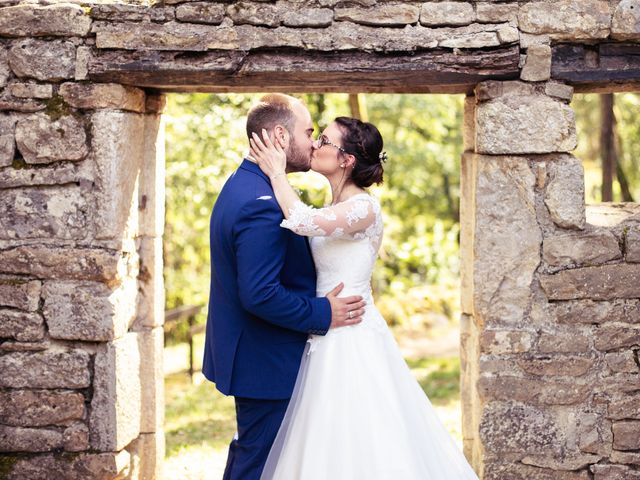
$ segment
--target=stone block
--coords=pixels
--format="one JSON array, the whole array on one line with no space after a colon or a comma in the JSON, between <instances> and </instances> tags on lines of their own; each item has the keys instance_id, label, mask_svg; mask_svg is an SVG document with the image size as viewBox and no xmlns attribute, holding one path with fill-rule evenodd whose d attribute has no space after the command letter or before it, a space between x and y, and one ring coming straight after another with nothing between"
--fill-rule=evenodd
<instances>
[{"instance_id":1,"label":"stone block","mask_svg":"<svg viewBox=\"0 0 640 480\"><path fill-rule=\"evenodd\" d=\"M577 2L573 0L559 0L554 2L538 1L527 2L520 7L518 15L518 24L521 31L536 34L548 34L553 40L569 40L569 41L606 38L610 34L611 14L609 2L605 0L584 0Z\"/></svg>"},{"instance_id":2,"label":"stone block","mask_svg":"<svg viewBox=\"0 0 640 480\"><path fill-rule=\"evenodd\" d=\"M303 8L299 10L287 11L283 17L283 25L290 27L316 27L314 28L328 27L333 22L334 14L333 10L326 8Z\"/></svg>"},{"instance_id":3,"label":"stone block","mask_svg":"<svg viewBox=\"0 0 640 480\"><path fill-rule=\"evenodd\" d=\"M640 421L619 421L613 423L612 429L614 438L613 443L614 449L621 450L636 450L640 449Z\"/></svg>"},{"instance_id":4,"label":"stone block","mask_svg":"<svg viewBox=\"0 0 640 480\"><path fill-rule=\"evenodd\" d=\"M154 327L164 325L164 303L165 303L164 292L162 250L162 238L158 237L142 237L138 239L139 246L138 249L140 260L140 274L138 277L138 293L137 318L134 325L134 330L140 330L146 327Z\"/></svg>"},{"instance_id":5,"label":"stone block","mask_svg":"<svg viewBox=\"0 0 640 480\"><path fill-rule=\"evenodd\" d=\"M0 306L11 307L26 311L34 312L38 309L40 297L41 285L40 281L31 281L19 278L5 277L0 277ZM4 264L1 269L5 271Z\"/></svg>"},{"instance_id":6,"label":"stone block","mask_svg":"<svg viewBox=\"0 0 640 480\"><path fill-rule=\"evenodd\" d=\"M591 470L594 474L593 480L640 480L640 472L636 470L632 470L630 467L621 465L601 464L596 464L591 466Z\"/></svg>"},{"instance_id":7,"label":"stone block","mask_svg":"<svg viewBox=\"0 0 640 480\"><path fill-rule=\"evenodd\" d=\"M166 22L176 19L174 8L168 7L164 8L156 4L151 3L150 5L144 4L137 5L133 4L115 3L113 4L102 4L92 5L90 14L93 19L100 20L109 20L115 22L131 21L142 22Z\"/></svg>"},{"instance_id":8,"label":"stone block","mask_svg":"<svg viewBox=\"0 0 640 480\"><path fill-rule=\"evenodd\" d=\"M605 356L605 361L612 372L620 373L634 373L640 371L640 366L636 362L634 352L630 350L618 352L608 353ZM640 407L640 402L638 404Z\"/></svg>"},{"instance_id":9,"label":"stone block","mask_svg":"<svg viewBox=\"0 0 640 480\"><path fill-rule=\"evenodd\" d=\"M154 237L161 237L164 231L165 203L165 133L163 118L158 115L145 115L144 120L144 147L143 152L144 158L141 167L138 196L138 212L139 218L138 223L139 235Z\"/></svg>"},{"instance_id":10,"label":"stone block","mask_svg":"<svg viewBox=\"0 0 640 480\"><path fill-rule=\"evenodd\" d=\"M466 96L464 103L463 128L462 127L463 143L464 152L473 152L475 149L475 110L476 100L475 96Z\"/></svg>"},{"instance_id":11,"label":"stone block","mask_svg":"<svg viewBox=\"0 0 640 480\"><path fill-rule=\"evenodd\" d=\"M599 300L608 300L640 297L640 265L634 264L616 264L593 267L587 267L564 271L551 275L540 275L540 284L550 300L590 299Z\"/></svg>"},{"instance_id":12,"label":"stone block","mask_svg":"<svg viewBox=\"0 0 640 480\"><path fill-rule=\"evenodd\" d=\"M79 350L53 350L40 352L14 352L0 356L0 370L3 374L0 378L0 387L17 388L87 388L90 384L89 353Z\"/></svg>"},{"instance_id":13,"label":"stone block","mask_svg":"<svg viewBox=\"0 0 640 480\"><path fill-rule=\"evenodd\" d=\"M370 7L341 7L339 6L334 9L334 17L335 21L348 21L363 25L382 26L402 26L410 24L416 24L420 17L420 9L419 5L413 4L408 4L378 3L373 9Z\"/></svg>"},{"instance_id":14,"label":"stone block","mask_svg":"<svg viewBox=\"0 0 640 480\"><path fill-rule=\"evenodd\" d=\"M72 116L63 116L55 120L45 114L39 113L28 116L17 122L16 127L16 139L17 147L26 162L32 164L41 164L64 160L76 161L81 160L87 156L88 152L87 140L83 123Z\"/></svg>"},{"instance_id":15,"label":"stone block","mask_svg":"<svg viewBox=\"0 0 640 480\"><path fill-rule=\"evenodd\" d=\"M101 83L65 83L61 85L59 92L65 102L73 107L81 109L98 109L105 108L125 110L142 113L145 109L145 94L143 90L133 87L110 83L101 84Z\"/></svg>"},{"instance_id":16,"label":"stone block","mask_svg":"<svg viewBox=\"0 0 640 480\"><path fill-rule=\"evenodd\" d=\"M135 317L137 294L136 281L130 278L114 289L102 283L94 282L46 282L43 289L44 306L43 311L49 330L49 337L70 340L97 341L111 341L124 335Z\"/></svg>"},{"instance_id":17,"label":"stone block","mask_svg":"<svg viewBox=\"0 0 640 480\"><path fill-rule=\"evenodd\" d=\"M0 217L4 219L0 224L0 239L58 238L79 240L87 237L88 233L90 211L92 207L90 203L91 199L85 190L79 187L66 186L68 187L44 187L7 190L0 198Z\"/></svg>"},{"instance_id":18,"label":"stone block","mask_svg":"<svg viewBox=\"0 0 640 480\"><path fill-rule=\"evenodd\" d=\"M488 324L511 325L522 321L529 304L531 292L530 286L536 269L540 262L540 249L542 237L536 218L534 188L536 179L526 159L514 157L492 157L466 153L462 158L462 194L461 207L466 217L475 219L473 225L464 225L460 248L474 254L463 255L462 282L466 287L462 289L462 303L464 313L472 313L480 325Z\"/></svg>"},{"instance_id":19,"label":"stone block","mask_svg":"<svg viewBox=\"0 0 640 480\"><path fill-rule=\"evenodd\" d=\"M0 46L0 88L4 88L7 83L9 76L10 78L11 72L8 62L8 54L7 50L4 46Z\"/></svg>"},{"instance_id":20,"label":"stone block","mask_svg":"<svg viewBox=\"0 0 640 480\"><path fill-rule=\"evenodd\" d=\"M74 76L75 81L86 80L88 77L88 65L91 58L91 47L85 46L79 46L76 51L76 58Z\"/></svg>"},{"instance_id":21,"label":"stone block","mask_svg":"<svg viewBox=\"0 0 640 480\"><path fill-rule=\"evenodd\" d=\"M35 168L5 169L0 169L0 183L8 188L11 188L36 185L46 185L77 184L86 189L93 182L94 176L92 165L88 160L76 162L58 162Z\"/></svg>"},{"instance_id":22,"label":"stone block","mask_svg":"<svg viewBox=\"0 0 640 480\"><path fill-rule=\"evenodd\" d=\"M129 333L119 339L105 344L96 355L94 367L93 394L89 419L91 449L99 451L117 451L122 449L140 434L142 405L141 396L140 356L137 333Z\"/></svg>"},{"instance_id":23,"label":"stone block","mask_svg":"<svg viewBox=\"0 0 640 480\"><path fill-rule=\"evenodd\" d=\"M2 270L7 273L16 274L27 274L42 278L85 280L103 281L108 283L117 282L122 273L124 262L120 251L97 248L69 248L39 245L29 245L0 250L0 255L3 259Z\"/></svg>"},{"instance_id":24,"label":"stone block","mask_svg":"<svg viewBox=\"0 0 640 480\"><path fill-rule=\"evenodd\" d=\"M452 34L453 29L443 28L437 30L420 26L407 25L399 36L397 28L379 27L373 27L347 22L335 22L325 29L311 28L290 28L286 27L270 28L265 28L243 25L236 27L240 49L247 50L269 47L289 47L310 50L329 51L358 49L374 51L414 51L418 48L435 48L438 44L437 35L444 40ZM473 34L461 34L452 40L468 41L470 35L474 41ZM498 44L495 32L488 32L493 36L492 44Z\"/></svg>"},{"instance_id":25,"label":"stone block","mask_svg":"<svg viewBox=\"0 0 640 480\"><path fill-rule=\"evenodd\" d=\"M9 340L0 343L0 351L5 352L14 352L37 351L43 351L49 349L51 345L49 341L47 340L32 342L25 342Z\"/></svg>"},{"instance_id":26,"label":"stone block","mask_svg":"<svg viewBox=\"0 0 640 480\"><path fill-rule=\"evenodd\" d=\"M111 48L134 50L163 50L204 51L211 49L234 50L239 48L238 35L234 29L225 26L213 27L206 25L202 25L173 22L168 22L163 24L126 22L119 23L101 22L96 22L92 30L96 33L96 47L100 49Z\"/></svg>"},{"instance_id":27,"label":"stone block","mask_svg":"<svg viewBox=\"0 0 640 480\"><path fill-rule=\"evenodd\" d=\"M142 434L127 447L127 451L131 453L131 467L130 478L133 479L147 480L164 478L163 473L163 459L165 455L165 438L163 432L160 431L156 433Z\"/></svg>"},{"instance_id":28,"label":"stone block","mask_svg":"<svg viewBox=\"0 0 640 480\"><path fill-rule=\"evenodd\" d=\"M527 52L525 64L521 72L521 79L527 81L535 82L549 80L551 73L551 47L548 45L532 45L527 50Z\"/></svg>"},{"instance_id":29,"label":"stone block","mask_svg":"<svg viewBox=\"0 0 640 480\"><path fill-rule=\"evenodd\" d=\"M586 374L594 363L594 359L585 357L566 355L538 355L518 359L517 364L526 372L533 375L544 376L566 376L577 377Z\"/></svg>"},{"instance_id":30,"label":"stone block","mask_svg":"<svg viewBox=\"0 0 640 480\"><path fill-rule=\"evenodd\" d=\"M0 338L12 338L16 340L26 342L41 341L44 337L45 332L43 319L41 315L37 313L32 313L10 310L0 309Z\"/></svg>"},{"instance_id":31,"label":"stone block","mask_svg":"<svg viewBox=\"0 0 640 480\"><path fill-rule=\"evenodd\" d=\"M576 145L575 116L573 111L568 105L543 95L514 95L479 103L476 107L476 148L479 153L494 154L517 154L563 152L573 150Z\"/></svg>"},{"instance_id":32,"label":"stone block","mask_svg":"<svg viewBox=\"0 0 640 480\"><path fill-rule=\"evenodd\" d=\"M640 393L634 392L623 396L623 395L613 398L608 405L608 417L615 420L632 419L636 419L640 420ZM636 371L640 368L636 364Z\"/></svg>"},{"instance_id":33,"label":"stone block","mask_svg":"<svg viewBox=\"0 0 640 480\"><path fill-rule=\"evenodd\" d=\"M51 454L27 457L19 456L13 458L8 478L12 479L46 480L56 479L73 480L85 480L89 479L96 480L122 480L126 478L130 470L130 455L128 451L124 450L119 452L70 454Z\"/></svg>"},{"instance_id":34,"label":"stone block","mask_svg":"<svg viewBox=\"0 0 640 480\"><path fill-rule=\"evenodd\" d=\"M482 413L480 425L480 438L483 443L484 448L496 455L504 454L510 452L546 453L554 451L563 441L561 426L557 424L556 419L545 409L513 401L505 402L489 402Z\"/></svg>"},{"instance_id":35,"label":"stone block","mask_svg":"<svg viewBox=\"0 0 640 480\"><path fill-rule=\"evenodd\" d=\"M590 347L589 337L580 334L580 333L573 331L568 332L542 332L538 340L537 351L541 353L578 353L587 352Z\"/></svg>"},{"instance_id":36,"label":"stone block","mask_svg":"<svg viewBox=\"0 0 640 480\"><path fill-rule=\"evenodd\" d=\"M482 353L500 355L500 354L519 353L530 351L534 336L531 332L523 331L499 330L484 330L480 336L480 348Z\"/></svg>"},{"instance_id":37,"label":"stone block","mask_svg":"<svg viewBox=\"0 0 640 480\"><path fill-rule=\"evenodd\" d=\"M281 21L282 12L278 5L261 3L245 2L234 2L227 7L227 14L231 19L235 25L241 25L246 24L250 25L274 27L279 26Z\"/></svg>"},{"instance_id":38,"label":"stone block","mask_svg":"<svg viewBox=\"0 0 640 480\"><path fill-rule=\"evenodd\" d=\"M520 31L520 45L522 49L527 49L533 45L550 45L551 41L549 35L541 34L531 34L524 32Z\"/></svg>"},{"instance_id":39,"label":"stone block","mask_svg":"<svg viewBox=\"0 0 640 480\"><path fill-rule=\"evenodd\" d=\"M9 85L9 90L12 96L22 98L32 98L45 99L53 97L53 88L51 84L23 83L13 83Z\"/></svg>"},{"instance_id":40,"label":"stone block","mask_svg":"<svg viewBox=\"0 0 640 480\"><path fill-rule=\"evenodd\" d=\"M595 348L601 351L605 351L616 350L620 348L629 347L640 344L640 326L632 326L623 324L611 323L598 326L594 333L594 344Z\"/></svg>"},{"instance_id":41,"label":"stone block","mask_svg":"<svg viewBox=\"0 0 640 480\"><path fill-rule=\"evenodd\" d=\"M522 463L552 470L580 470L602 459L602 456L598 455L574 453L571 454L556 452L552 454L538 455L528 455L521 459Z\"/></svg>"},{"instance_id":42,"label":"stone block","mask_svg":"<svg viewBox=\"0 0 640 480\"><path fill-rule=\"evenodd\" d=\"M616 300L609 302L585 300L575 301L554 303L550 305L551 312L556 321L563 323L575 323L598 324L609 322L619 322L636 323L640 322L640 303L636 300Z\"/></svg>"},{"instance_id":43,"label":"stone block","mask_svg":"<svg viewBox=\"0 0 640 480\"><path fill-rule=\"evenodd\" d=\"M485 401L495 400L516 401L530 404L535 403L545 405L569 405L584 401L588 396L591 389L589 384L580 383L576 381L564 382L544 381L540 379L525 378L513 375L497 375L484 373L477 382L478 394Z\"/></svg>"},{"instance_id":44,"label":"stone block","mask_svg":"<svg viewBox=\"0 0 640 480\"><path fill-rule=\"evenodd\" d=\"M138 344L141 358L145 360L140 363L141 400L143 407L140 422L141 433L151 433L160 432L164 423L164 413L165 409L164 396L163 352L164 344L164 332L162 326L152 329L138 332Z\"/></svg>"},{"instance_id":45,"label":"stone block","mask_svg":"<svg viewBox=\"0 0 640 480\"><path fill-rule=\"evenodd\" d=\"M635 41L640 40L640 0L621 0L615 8L612 21L611 37L617 40Z\"/></svg>"},{"instance_id":46,"label":"stone block","mask_svg":"<svg viewBox=\"0 0 640 480\"><path fill-rule=\"evenodd\" d=\"M613 450L610 458L611 462L616 463L634 465L640 465L640 453L634 452L623 451L619 451Z\"/></svg>"},{"instance_id":47,"label":"stone block","mask_svg":"<svg viewBox=\"0 0 640 480\"><path fill-rule=\"evenodd\" d=\"M214 4L202 2L194 2L178 5L176 8L175 14L177 19L184 22L211 24L217 25L221 23L225 16L225 6L222 4Z\"/></svg>"},{"instance_id":48,"label":"stone block","mask_svg":"<svg viewBox=\"0 0 640 480\"><path fill-rule=\"evenodd\" d=\"M161 93L152 93L146 92L145 111L148 113L163 113L166 106L166 95Z\"/></svg>"},{"instance_id":49,"label":"stone block","mask_svg":"<svg viewBox=\"0 0 640 480\"><path fill-rule=\"evenodd\" d=\"M84 451L89 449L89 431L87 425L81 422L77 422L64 430L63 435L64 449L68 452L77 452Z\"/></svg>"},{"instance_id":50,"label":"stone block","mask_svg":"<svg viewBox=\"0 0 640 480\"><path fill-rule=\"evenodd\" d=\"M71 425L76 421L82 419L85 413L84 397L81 393L69 391L25 390L11 390L0 391L0 424L22 427L41 427L53 425Z\"/></svg>"},{"instance_id":51,"label":"stone block","mask_svg":"<svg viewBox=\"0 0 640 480\"><path fill-rule=\"evenodd\" d=\"M92 21L81 6L69 3L64 4L42 5L27 4L5 7L0 10L0 36L13 37L36 36L86 36L89 32Z\"/></svg>"},{"instance_id":52,"label":"stone block","mask_svg":"<svg viewBox=\"0 0 640 480\"><path fill-rule=\"evenodd\" d=\"M545 86L545 94L552 97L558 98L565 101L570 102L572 99L574 90L572 86L562 83L555 81L548 81Z\"/></svg>"},{"instance_id":53,"label":"stone block","mask_svg":"<svg viewBox=\"0 0 640 480\"><path fill-rule=\"evenodd\" d=\"M100 239L119 238L133 238L138 232L140 207L139 200L140 179L145 158L144 143L139 140L144 139L145 129L145 117L131 113L107 111L96 111L92 117L92 145L97 172L96 193L97 198L96 219L96 237Z\"/></svg>"},{"instance_id":54,"label":"stone block","mask_svg":"<svg viewBox=\"0 0 640 480\"><path fill-rule=\"evenodd\" d=\"M0 425L0 452L46 452L63 447L62 433L56 430L15 427Z\"/></svg>"},{"instance_id":55,"label":"stone block","mask_svg":"<svg viewBox=\"0 0 640 480\"><path fill-rule=\"evenodd\" d=\"M599 229L588 232L568 233L546 238L543 243L543 259L550 265L554 267L569 267L587 265L597 265L623 257L617 239L609 230Z\"/></svg>"},{"instance_id":56,"label":"stone block","mask_svg":"<svg viewBox=\"0 0 640 480\"><path fill-rule=\"evenodd\" d=\"M613 439L611 431L611 422L603 417L601 413L586 412L578 415L576 419L577 427L576 431L577 439L577 445L580 451L608 456L611 454L611 446Z\"/></svg>"},{"instance_id":57,"label":"stone block","mask_svg":"<svg viewBox=\"0 0 640 480\"><path fill-rule=\"evenodd\" d=\"M472 3L461 2L445 1L443 2L431 2L423 3L420 13L420 24L431 26L450 25L454 26L461 25L467 25L473 23L476 17Z\"/></svg>"},{"instance_id":58,"label":"stone block","mask_svg":"<svg viewBox=\"0 0 640 480\"><path fill-rule=\"evenodd\" d=\"M511 461L505 462L501 459L485 463L483 471L483 480L580 480L593 480L587 470L577 471L562 471L526 465L518 461Z\"/></svg>"},{"instance_id":59,"label":"stone block","mask_svg":"<svg viewBox=\"0 0 640 480\"><path fill-rule=\"evenodd\" d=\"M477 22L488 23L513 22L517 19L518 7L518 3L506 3L484 2L478 2L476 6Z\"/></svg>"},{"instance_id":60,"label":"stone block","mask_svg":"<svg viewBox=\"0 0 640 480\"><path fill-rule=\"evenodd\" d=\"M17 120L16 116L5 114L0 114L0 167L9 166L13 163L15 151L15 124Z\"/></svg>"},{"instance_id":61,"label":"stone block","mask_svg":"<svg viewBox=\"0 0 640 480\"><path fill-rule=\"evenodd\" d=\"M640 226L629 226L624 236L625 240L624 242L625 246L625 261L635 263L640 263Z\"/></svg>"},{"instance_id":62,"label":"stone block","mask_svg":"<svg viewBox=\"0 0 640 480\"><path fill-rule=\"evenodd\" d=\"M553 222L562 228L577 229L584 229L586 222L584 188L584 171L581 161L572 156L563 155L552 161L546 163L547 174L547 185L544 195L544 202Z\"/></svg>"},{"instance_id":63,"label":"stone block","mask_svg":"<svg viewBox=\"0 0 640 480\"><path fill-rule=\"evenodd\" d=\"M45 80L56 81L74 77L76 58L76 47L71 41L55 40L50 41L31 39L25 39L14 43L9 53L9 64L15 75L21 78L29 77L39 80ZM1 9L1 13L7 9Z\"/></svg>"}]
</instances>

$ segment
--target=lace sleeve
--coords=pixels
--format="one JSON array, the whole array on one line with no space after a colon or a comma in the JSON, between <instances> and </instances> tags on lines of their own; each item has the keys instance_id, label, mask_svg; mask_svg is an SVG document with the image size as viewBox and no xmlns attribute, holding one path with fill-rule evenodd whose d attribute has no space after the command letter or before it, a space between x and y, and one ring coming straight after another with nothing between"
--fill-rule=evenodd
<instances>
[{"instance_id":1,"label":"lace sleeve","mask_svg":"<svg viewBox=\"0 0 640 480\"><path fill-rule=\"evenodd\" d=\"M350 199L334 206L318 209L297 201L289 211L289 218L282 221L281 226L291 230L300 235L309 236L324 236L354 238L358 237L357 233L362 233L375 223L377 211L374 207L371 197L359 197Z\"/></svg>"}]
</instances>

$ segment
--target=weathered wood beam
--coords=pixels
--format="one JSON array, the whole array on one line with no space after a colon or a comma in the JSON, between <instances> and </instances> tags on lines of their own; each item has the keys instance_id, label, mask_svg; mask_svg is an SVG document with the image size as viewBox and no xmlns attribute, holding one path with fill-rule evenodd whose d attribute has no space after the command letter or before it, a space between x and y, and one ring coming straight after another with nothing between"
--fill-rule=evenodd
<instances>
[{"instance_id":1,"label":"weathered wood beam","mask_svg":"<svg viewBox=\"0 0 640 480\"><path fill-rule=\"evenodd\" d=\"M640 44L603 43L598 45L566 44L560 44L552 47L552 61L551 76L555 79L565 81L573 85L576 92L609 93L628 91L640 91Z\"/></svg>"},{"instance_id":2,"label":"weathered wood beam","mask_svg":"<svg viewBox=\"0 0 640 480\"><path fill-rule=\"evenodd\" d=\"M204 92L260 92L264 91L321 92L469 93L478 82L489 79L518 79L519 50L517 46L489 50L435 50L404 54L390 54L351 52L265 51L239 52L184 52L138 51L134 52L119 50L95 51L89 63L88 76L92 81L114 82L158 89L170 92L199 91Z\"/></svg>"}]
</instances>

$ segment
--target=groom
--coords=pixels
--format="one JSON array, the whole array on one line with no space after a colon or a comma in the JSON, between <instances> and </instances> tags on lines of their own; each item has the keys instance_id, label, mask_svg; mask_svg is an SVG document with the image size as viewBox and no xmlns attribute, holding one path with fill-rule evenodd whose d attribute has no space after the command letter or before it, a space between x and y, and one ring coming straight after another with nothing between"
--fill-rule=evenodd
<instances>
[{"instance_id":1,"label":"groom","mask_svg":"<svg viewBox=\"0 0 640 480\"><path fill-rule=\"evenodd\" d=\"M344 285L339 285L324 297L316 298L316 272L307 239L279 226L283 218L268 177L247 157L225 184L213 209L210 226L211 278L203 373L223 394L235 396L237 433L230 445L224 480L258 480L292 394L306 340L309 334L325 335L329 329L359 323L361 319L356 312L363 306L362 297L337 298ZM287 95L269 94L250 110L247 120L247 135L267 129L273 140L278 139L287 153L287 172L308 171L314 146L313 129L310 113L301 101Z\"/></svg>"}]
</instances>

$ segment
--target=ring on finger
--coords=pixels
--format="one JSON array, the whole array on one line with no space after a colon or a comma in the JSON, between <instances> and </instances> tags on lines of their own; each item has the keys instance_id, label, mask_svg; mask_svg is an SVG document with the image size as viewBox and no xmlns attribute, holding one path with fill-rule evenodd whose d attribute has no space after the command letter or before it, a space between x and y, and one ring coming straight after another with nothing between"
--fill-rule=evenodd
<instances>
[{"instance_id":1,"label":"ring on finger","mask_svg":"<svg viewBox=\"0 0 640 480\"><path fill-rule=\"evenodd\" d=\"M348 314L348 318L351 319L353 318L353 311L349 311Z\"/></svg>"}]
</instances>

